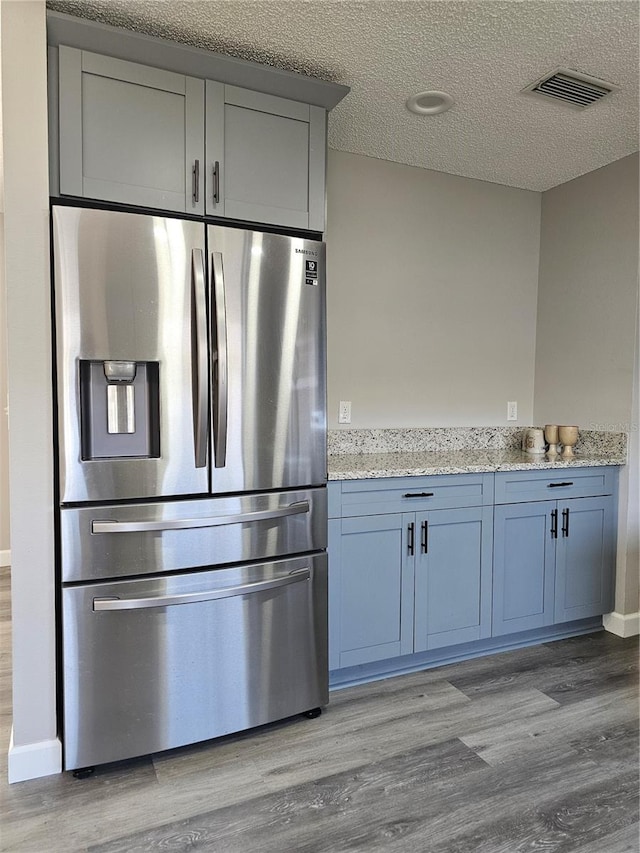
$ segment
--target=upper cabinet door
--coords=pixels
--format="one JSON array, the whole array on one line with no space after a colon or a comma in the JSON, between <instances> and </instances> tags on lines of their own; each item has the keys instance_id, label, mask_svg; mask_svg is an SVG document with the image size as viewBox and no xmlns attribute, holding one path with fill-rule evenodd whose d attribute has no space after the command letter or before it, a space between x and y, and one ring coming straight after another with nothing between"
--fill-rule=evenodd
<instances>
[{"instance_id":1,"label":"upper cabinet door","mask_svg":"<svg viewBox=\"0 0 640 853\"><path fill-rule=\"evenodd\" d=\"M71 48L59 46L59 61L60 194L195 214L204 214L204 81L167 71Z\"/></svg>"},{"instance_id":2,"label":"upper cabinet door","mask_svg":"<svg viewBox=\"0 0 640 853\"><path fill-rule=\"evenodd\" d=\"M324 210L326 113L322 108L207 80L206 99L207 214L243 220L320 231L324 230Z\"/></svg>"}]
</instances>

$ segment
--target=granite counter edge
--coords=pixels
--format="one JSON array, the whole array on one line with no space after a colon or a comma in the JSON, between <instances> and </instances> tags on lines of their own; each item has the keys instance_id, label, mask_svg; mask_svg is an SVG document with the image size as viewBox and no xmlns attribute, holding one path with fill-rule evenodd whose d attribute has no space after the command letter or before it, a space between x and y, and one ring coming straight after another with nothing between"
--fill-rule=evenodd
<instances>
[{"instance_id":1,"label":"granite counter edge","mask_svg":"<svg viewBox=\"0 0 640 853\"><path fill-rule=\"evenodd\" d=\"M490 463L475 463L455 465L431 466L400 466L389 468L366 467L366 458L367 454L363 454L363 468L341 469L339 463L340 455L329 459L328 481L387 478L389 477L428 476L452 474L491 473L514 471L565 469L583 467L621 466L626 464L626 458L619 456L594 456L554 461L534 459L530 461Z\"/></svg>"}]
</instances>

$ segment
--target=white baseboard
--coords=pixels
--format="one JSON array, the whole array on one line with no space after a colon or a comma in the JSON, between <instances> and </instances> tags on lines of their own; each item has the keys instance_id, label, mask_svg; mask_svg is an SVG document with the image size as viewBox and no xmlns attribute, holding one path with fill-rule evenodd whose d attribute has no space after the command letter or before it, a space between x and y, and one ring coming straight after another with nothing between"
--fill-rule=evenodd
<instances>
[{"instance_id":1,"label":"white baseboard","mask_svg":"<svg viewBox=\"0 0 640 853\"><path fill-rule=\"evenodd\" d=\"M60 739L48 740L16 747L13 742L13 730L12 728L8 754L8 779L9 783L19 782L55 774L62 772L62 751Z\"/></svg>"},{"instance_id":2,"label":"white baseboard","mask_svg":"<svg viewBox=\"0 0 640 853\"><path fill-rule=\"evenodd\" d=\"M606 630L619 636L624 638L634 636L640 634L640 612L629 614L622 614L615 611L604 615L603 620L603 625Z\"/></svg>"},{"instance_id":3,"label":"white baseboard","mask_svg":"<svg viewBox=\"0 0 640 853\"><path fill-rule=\"evenodd\" d=\"M11 566L11 550L0 550L0 567Z\"/></svg>"}]
</instances>

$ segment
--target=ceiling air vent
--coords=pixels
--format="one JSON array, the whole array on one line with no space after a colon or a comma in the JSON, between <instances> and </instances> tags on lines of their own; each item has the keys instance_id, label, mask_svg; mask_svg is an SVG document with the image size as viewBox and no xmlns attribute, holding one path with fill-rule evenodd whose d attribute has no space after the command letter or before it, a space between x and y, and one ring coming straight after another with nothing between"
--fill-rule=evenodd
<instances>
[{"instance_id":1,"label":"ceiling air vent","mask_svg":"<svg viewBox=\"0 0 640 853\"><path fill-rule=\"evenodd\" d=\"M618 89L615 85L583 73L563 68L559 68L521 90L526 93L559 100L575 108L583 109L593 104L612 92Z\"/></svg>"}]
</instances>

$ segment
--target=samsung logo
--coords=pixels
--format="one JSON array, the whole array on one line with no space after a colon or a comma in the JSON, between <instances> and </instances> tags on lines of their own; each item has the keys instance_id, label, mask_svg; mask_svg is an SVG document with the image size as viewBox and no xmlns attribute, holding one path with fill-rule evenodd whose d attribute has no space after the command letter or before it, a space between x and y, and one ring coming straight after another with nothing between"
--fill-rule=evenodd
<instances>
[{"instance_id":1,"label":"samsung logo","mask_svg":"<svg viewBox=\"0 0 640 853\"><path fill-rule=\"evenodd\" d=\"M297 248L295 250L296 253L300 253L314 257L318 257L318 253L319 252L310 250Z\"/></svg>"}]
</instances>

